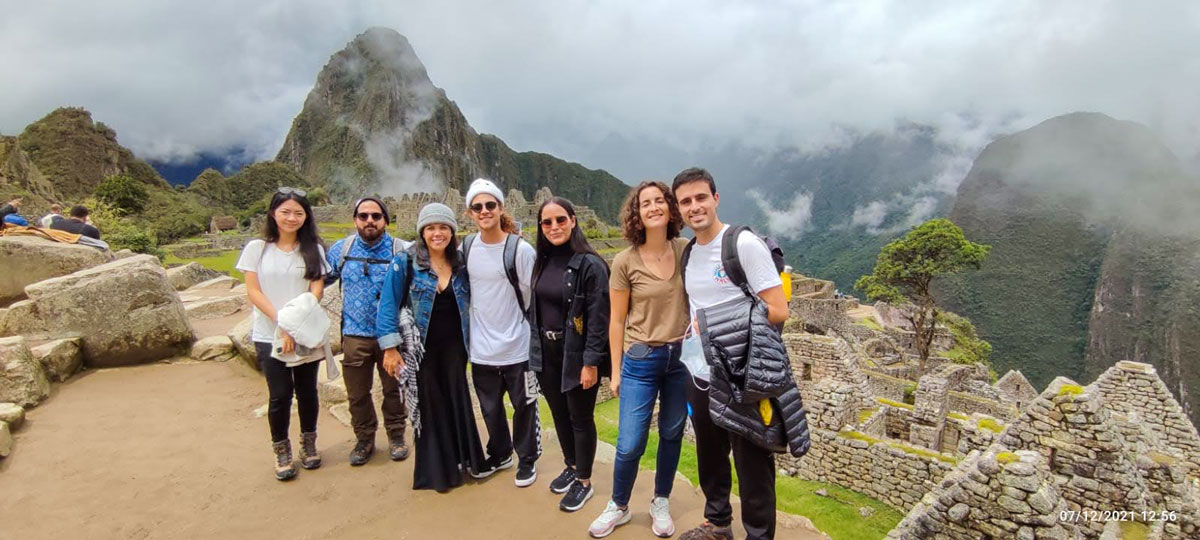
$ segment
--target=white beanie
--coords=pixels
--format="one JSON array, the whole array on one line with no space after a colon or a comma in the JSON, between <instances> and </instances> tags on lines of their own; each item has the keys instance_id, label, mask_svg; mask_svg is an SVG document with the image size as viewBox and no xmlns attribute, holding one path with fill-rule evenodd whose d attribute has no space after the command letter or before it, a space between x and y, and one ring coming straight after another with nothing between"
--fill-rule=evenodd
<instances>
[{"instance_id":1,"label":"white beanie","mask_svg":"<svg viewBox=\"0 0 1200 540\"><path fill-rule=\"evenodd\" d=\"M466 206L470 207L475 197L481 194L489 194L494 196L501 205L504 205L504 196L502 192L494 183L487 179L479 178L472 182L468 190L465 198Z\"/></svg>"}]
</instances>

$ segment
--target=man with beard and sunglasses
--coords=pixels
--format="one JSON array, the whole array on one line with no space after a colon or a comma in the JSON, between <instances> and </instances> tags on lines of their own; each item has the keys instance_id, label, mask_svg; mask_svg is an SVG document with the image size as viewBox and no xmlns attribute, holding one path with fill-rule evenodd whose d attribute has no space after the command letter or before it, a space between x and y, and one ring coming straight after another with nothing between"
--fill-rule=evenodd
<instances>
[{"instance_id":1,"label":"man with beard and sunglasses","mask_svg":"<svg viewBox=\"0 0 1200 540\"><path fill-rule=\"evenodd\" d=\"M348 396L352 425L357 441L349 456L351 466L361 466L369 460L374 450L378 421L371 393L375 371L379 374L382 390L382 410L385 429L389 440L389 457L395 461L405 460L410 452L404 436L407 413L397 380L386 373L383 366L383 354L376 339L376 314L388 266L397 252L407 248L409 243L391 236L385 231L391 219L383 202L373 197L365 197L355 204L353 214L356 233L338 241L327 251L328 264L335 270L330 281L340 278L343 303L341 332L342 336L344 382Z\"/></svg>"}]
</instances>

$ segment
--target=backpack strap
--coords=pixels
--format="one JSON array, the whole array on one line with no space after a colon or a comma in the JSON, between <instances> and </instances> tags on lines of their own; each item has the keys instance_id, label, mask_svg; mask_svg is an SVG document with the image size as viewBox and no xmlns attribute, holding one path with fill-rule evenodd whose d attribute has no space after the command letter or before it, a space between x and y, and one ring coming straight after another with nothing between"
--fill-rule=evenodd
<instances>
[{"instance_id":1,"label":"backpack strap","mask_svg":"<svg viewBox=\"0 0 1200 540\"><path fill-rule=\"evenodd\" d=\"M755 296L749 289L748 281L738 255L737 242L741 232L753 232L749 227L742 225L729 227L723 236L721 248L721 260L723 269L733 284L737 286L748 296Z\"/></svg>"},{"instance_id":2,"label":"backpack strap","mask_svg":"<svg viewBox=\"0 0 1200 540\"><path fill-rule=\"evenodd\" d=\"M521 241L517 235L513 234L508 234L506 238L503 254L503 262L506 275L516 295L518 304L523 315L528 319L529 315L520 287L519 277L516 268L516 257Z\"/></svg>"},{"instance_id":3,"label":"backpack strap","mask_svg":"<svg viewBox=\"0 0 1200 540\"><path fill-rule=\"evenodd\" d=\"M479 233L472 233L465 237L461 248L464 268L466 267L468 262L469 253L473 244L477 237Z\"/></svg>"},{"instance_id":4,"label":"backpack strap","mask_svg":"<svg viewBox=\"0 0 1200 540\"><path fill-rule=\"evenodd\" d=\"M340 256L339 264L337 270L337 274L340 278L341 273L348 259L348 255L352 248L354 243L358 238L357 234L352 233L346 236L343 240Z\"/></svg>"},{"instance_id":5,"label":"backpack strap","mask_svg":"<svg viewBox=\"0 0 1200 540\"><path fill-rule=\"evenodd\" d=\"M681 256L681 269L680 271L682 280L686 291L686 272L692 249L696 242L696 238L694 236L686 245Z\"/></svg>"}]
</instances>

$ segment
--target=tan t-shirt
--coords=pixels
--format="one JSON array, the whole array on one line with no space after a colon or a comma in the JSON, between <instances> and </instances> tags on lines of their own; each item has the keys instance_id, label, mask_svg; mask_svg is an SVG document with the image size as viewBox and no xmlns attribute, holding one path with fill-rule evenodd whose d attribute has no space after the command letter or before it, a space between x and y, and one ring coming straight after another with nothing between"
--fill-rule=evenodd
<instances>
[{"instance_id":1,"label":"tan t-shirt","mask_svg":"<svg viewBox=\"0 0 1200 540\"><path fill-rule=\"evenodd\" d=\"M610 289L630 291L629 311L625 327L623 348L627 350L634 343L639 342L656 345L677 341L683 337L688 324L688 310L680 268L682 253L688 242L687 238L677 238L671 243L675 254L675 272L669 279L663 280L655 276L643 262L635 247L631 246L617 254L614 260L610 277Z\"/></svg>"}]
</instances>

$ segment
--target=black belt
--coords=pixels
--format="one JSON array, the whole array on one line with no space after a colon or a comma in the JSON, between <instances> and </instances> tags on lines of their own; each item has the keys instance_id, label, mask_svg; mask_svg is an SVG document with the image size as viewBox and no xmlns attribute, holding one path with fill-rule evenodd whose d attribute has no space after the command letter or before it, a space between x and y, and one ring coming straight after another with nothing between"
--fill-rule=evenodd
<instances>
[{"instance_id":1,"label":"black belt","mask_svg":"<svg viewBox=\"0 0 1200 540\"><path fill-rule=\"evenodd\" d=\"M542 333L545 338L551 341L557 341L563 339L564 335L564 331L545 331L545 329Z\"/></svg>"}]
</instances>

